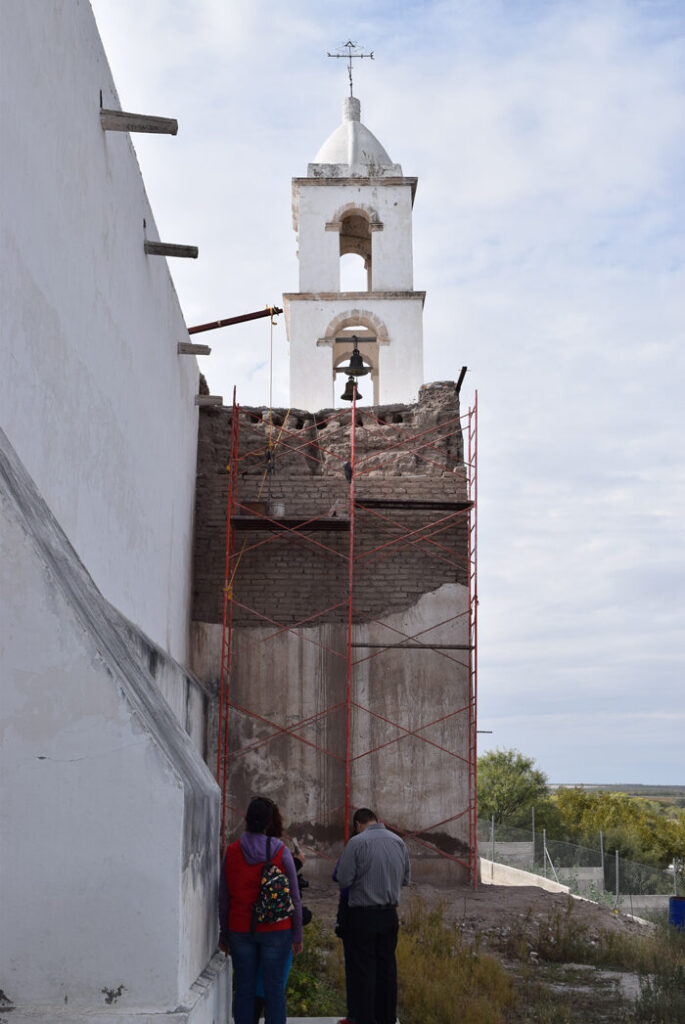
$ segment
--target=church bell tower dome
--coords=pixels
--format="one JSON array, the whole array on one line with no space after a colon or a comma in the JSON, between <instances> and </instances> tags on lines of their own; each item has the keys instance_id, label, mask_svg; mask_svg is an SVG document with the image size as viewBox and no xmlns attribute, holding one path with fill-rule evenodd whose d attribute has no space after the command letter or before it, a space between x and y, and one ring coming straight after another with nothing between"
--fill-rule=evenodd
<instances>
[{"instance_id":1,"label":"church bell tower dome","mask_svg":"<svg viewBox=\"0 0 685 1024\"><path fill-rule=\"evenodd\" d=\"M385 149L369 129L360 121L360 101L351 95L343 100L343 120L337 129L331 134L318 151L313 162L308 165L308 175L315 177L365 177L402 176L401 165L393 163Z\"/></svg>"}]
</instances>

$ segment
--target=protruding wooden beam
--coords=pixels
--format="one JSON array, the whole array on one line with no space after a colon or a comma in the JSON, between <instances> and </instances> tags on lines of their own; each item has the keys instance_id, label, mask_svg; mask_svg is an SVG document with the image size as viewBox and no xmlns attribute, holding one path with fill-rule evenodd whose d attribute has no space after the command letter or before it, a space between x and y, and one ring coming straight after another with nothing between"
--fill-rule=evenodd
<instances>
[{"instance_id":1,"label":"protruding wooden beam","mask_svg":"<svg viewBox=\"0 0 685 1024\"><path fill-rule=\"evenodd\" d=\"M146 254L189 258L197 258L199 252L198 247L194 246L182 245L168 243L145 241L144 246L144 250Z\"/></svg>"},{"instance_id":2,"label":"protruding wooden beam","mask_svg":"<svg viewBox=\"0 0 685 1024\"><path fill-rule=\"evenodd\" d=\"M176 119L165 118L107 109L100 109L100 116L101 127L106 131L117 131L151 133L176 135L178 130L178 123Z\"/></svg>"},{"instance_id":3,"label":"protruding wooden beam","mask_svg":"<svg viewBox=\"0 0 685 1024\"><path fill-rule=\"evenodd\" d=\"M223 400L222 396L206 395L195 395L195 406L223 406Z\"/></svg>"},{"instance_id":4,"label":"protruding wooden beam","mask_svg":"<svg viewBox=\"0 0 685 1024\"><path fill-rule=\"evenodd\" d=\"M211 347L199 344L194 344L187 342L179 342L177 348L178 354L207 355L211 354Z\"/></svg>"}]
</instances>

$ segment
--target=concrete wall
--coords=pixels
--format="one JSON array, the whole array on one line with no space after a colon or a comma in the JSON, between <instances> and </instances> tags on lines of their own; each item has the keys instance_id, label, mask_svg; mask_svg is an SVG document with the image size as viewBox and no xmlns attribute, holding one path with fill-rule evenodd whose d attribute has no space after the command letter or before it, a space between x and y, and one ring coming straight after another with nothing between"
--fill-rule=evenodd
<instances>
[{"instance_id":1,"label":"concrete wall","mask_svg":"<svg viewBox=\"0 0 685 1024\"><path fill-rule=\"evenodd\" d=\"M670 896L657 894L655 895L633 895L627 894L620 897L620 910L625 914L636 912L637 913L668 911L669 907Z\"/></svg>"},{"instance_id":2,"label":"concrete wall","mask_svg":"<svg viewBox=\"0 0 685 1024\"><path fill-rule=\"evenodd\" d=\"M103 595L154 641L182 662L186 657L197 419L194 403L198 374L195 358L177 356L176 343L185 336L184 322L164 258L144 255L144 239L158 237L129 135L102 131L99 121L100 93L104 107L120 107L88 0L3 0L0 39L0 97L3 131L0 159L2 275L2 344L0 348L0 405L3 428ZM162 135L157 142L171 153L177 140Z\"/></svg>"},{"instance_id":3,"label":"concrete wall","mask_svg":"<svg viewBox=\"0 0 685 1024\"><path fill-rule=\"evenodd\" d=\"M533 841L529 843L521 842L499 842L495 841L494 856L498 860L524 868L532 866L535 858ZM491 840L480 841L479 847L482 851L491 855L493 851Z\"/></svg>"},{"instance_id":4,"label":"concrete wall","mask_svg":"<svg viewBox=\"0 0 685 1024\"><path fill-rule=\"evenodd\" d=\"M604 892L604 871L602 867L594 867L580 866L578 867L556 867L557 873L560 881L568 884L581 895L587 895L593 889L598 892Z\"/></svg>"},{"instance_id":5,"label":"concrete wall","mask_svg":"<svg viewBox=\"0 0 685 1024\"><path fill-rule=\"evenodd\" d=\"M168 1010L177 1007L210 960L216 945L217 832L218 790L207 768L161 694L127 634L130 628L100 595L6 439L0 431L0 512L3 661L3 709L0 746L2 753L2 842L3 974L0 986L17 1005L102 1008L115 991L119 1008Z\"/></svg>"},{"instance_id":6,"label":"concrete wall","mask_svg":"<svg viewBox=\"0 0 685 1024\"><path fill-rule=\"evenodd\" d=\"M530 872L511 866L497 863L481 857L480 862L480 880L482 884L517 886L533 886L555 893L570 893L569 886Z\"/></svg>"}]
</instances>

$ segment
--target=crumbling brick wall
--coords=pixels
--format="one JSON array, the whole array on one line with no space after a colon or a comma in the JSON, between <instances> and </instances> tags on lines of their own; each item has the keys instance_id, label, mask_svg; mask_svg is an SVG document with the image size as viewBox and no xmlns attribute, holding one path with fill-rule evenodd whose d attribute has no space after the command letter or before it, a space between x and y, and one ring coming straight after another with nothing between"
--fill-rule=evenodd
<instances>
[{"instance_id":1,"label":"crumbling brick wall","mask_svg":"<svg viewBox=\"0 0 685 1024\"><path fill-rule=\"evenodd\" d=\"M350 457L350 410L317 413L253 408L240 410L240 437L234 551L242 554L233 579L234 625L294 624L317 614L315 624L347 620L350 490L344 467ZM354 608L359 622L411 606L421 595L447 583L467 583L467 505L459 401L453 382L423 386L417 405L357 409L356 427ZM211 406L200 409L193 602L193 620L210 623L222 620L229 457L232 409ZM316 518L319 529L273 530L260 515L290 526ZM408 507L372 507L372 502L406 502ZM400 544L391 542L406 533Z\"/></svg>"}]
</instances>

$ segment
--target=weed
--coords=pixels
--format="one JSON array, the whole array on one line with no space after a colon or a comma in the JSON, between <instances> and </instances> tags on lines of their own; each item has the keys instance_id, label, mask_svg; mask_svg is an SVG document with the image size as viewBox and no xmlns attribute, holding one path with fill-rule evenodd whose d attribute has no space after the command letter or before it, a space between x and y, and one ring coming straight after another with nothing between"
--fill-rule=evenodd
<instances>
[{"instance_id":1,"label":"weed","mask_svg":"<svg viewBox=\"0 0 685 1024\"><path fill-rule=\"evenodd\" d=\"M481 954L463 941L460 929L455 925L445 922L442 905L428 911L419 899L412 903L399 937L397 952L399 983L399 1015L404 1024L453 1024L457 1020L462 1024L502 1024L507 1011L515 1005L517 999L513 981L495 958Z\"/></svg>"},{"instance_id":2,"label":"weed","mask_svg":"<svg viewBox=\"0 0 685 1024\"><path fill-rule=\"evenodd\" d=\"M673 1024L678 1021L685 1021L685 967L669 964L653 975L640 977L640 990L635 1007L635 1020L651 1024Z\"/></svg>"},{"instance_id":3,"label":"weed","mask_svg":"<svg viewBox=\"0 0 685 1024\"><path fill-rule=\"evenodd\" d=\"M345 1012L344 985L344 973L339 942L316 919L304 930L304 950L293 961L286 990L286 996L289 1014L296 1016L328 1016L341 1015Z\"/></svg>"},{"instance_id":4,"label":"weed","mask_svg":"<svg viewBox=\"0 0 685 1024\"><path fill-rule=\"evenodd\" d=\"M635 1006L635 1020L647 1024L672 1024L685 1020L685 932L665 924L657 927L651 945L650 954L646 966L641 969L639 980L640 990Z\"/></svg>"},{"instance_id":5,"label":"weed","mask_svg":"<svg viewBox=\"0 0 685 1024\"><path fill-rule=\"evenodd\" d=\"M615 894L607 891L593 880L589 881L585 897L600 905L612 910L618 907L620 910L625 900L620 894L617 901Z\"/></svg>"}]
</instances>

